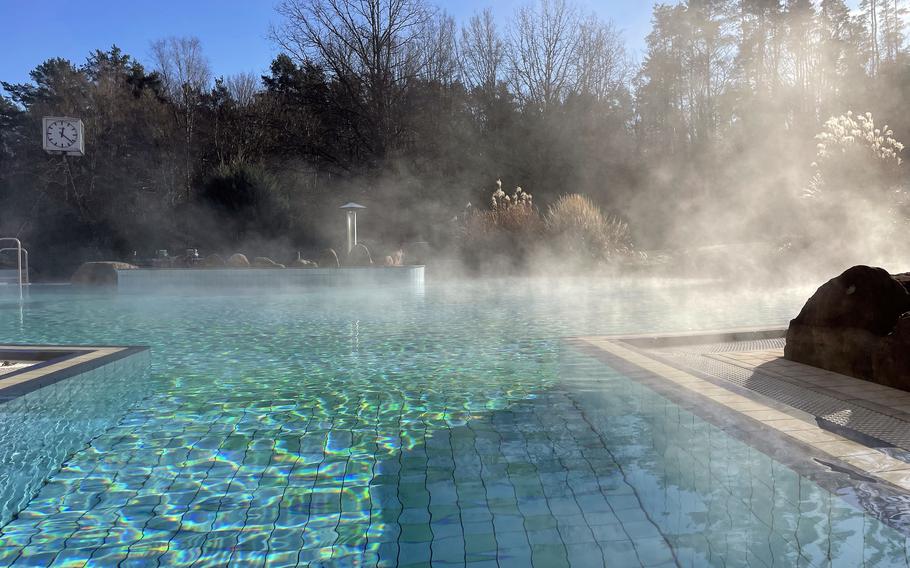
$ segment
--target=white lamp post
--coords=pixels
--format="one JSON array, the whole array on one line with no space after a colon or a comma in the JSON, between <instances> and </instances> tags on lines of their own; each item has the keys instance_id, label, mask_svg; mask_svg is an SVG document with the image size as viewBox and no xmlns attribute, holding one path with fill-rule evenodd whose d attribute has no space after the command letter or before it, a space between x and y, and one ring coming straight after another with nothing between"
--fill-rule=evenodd
<instances>
[{"instance_id":1,"label":"white lamp post","mask_svg":"<svg viewBox=\"0 0 910 568\"><path fill-rule=\"evenodd\" d=\"M366 207L353 202L349 202L339 208L346 211L347 228L347 252L350 253L352 249L357 243L357 234L356 217L358 209L365 209Z\"/></svg>"}]
</instances>

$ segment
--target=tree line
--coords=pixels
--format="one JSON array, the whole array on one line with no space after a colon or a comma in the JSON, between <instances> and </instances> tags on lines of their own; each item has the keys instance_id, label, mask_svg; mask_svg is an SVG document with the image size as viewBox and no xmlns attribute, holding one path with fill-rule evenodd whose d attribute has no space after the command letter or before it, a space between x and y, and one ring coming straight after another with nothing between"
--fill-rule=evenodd
<instances>
[{"instance_id":1,"label":"tree line","mask_svg":"<svg viewBox=\"0 0 910 568\"><path fill-rule=\"evenodd\" d=\"M4 83L0 101L0 233L19 236L58 267L101 256L124 257L189 246L216 253L249 248L256 254L280 254L338 244L339 204L353 199L369 205L363 232L385 247L423 239L439 246L453 234L449 225L468 205L484 206L497 179L530 192L542 207L568 193L581 193L628 221L640 247L666 247L684 239L698 242L793 232L799 228L791 212L813 175L817 135L828 118L852 110L886 118L897 140L910 139L910 114L904 94L910 86L904 0L864 0L855 13L841 0L693 0L655 5L644 53L637 62L616 25L566 0L532 0L502 23L487 9L462 22L424 0L284 0L276 7L281 22L267 32L280 52L265 75L213 76L199 40L167 37L152 44L150 61L143 62L115 47L93 52L81 65L58 57L37 65L25 84ZM80 116L86 126L86 155L78 159L45 155L39 142L42 115Z\"/></svg>"}]
</instances>

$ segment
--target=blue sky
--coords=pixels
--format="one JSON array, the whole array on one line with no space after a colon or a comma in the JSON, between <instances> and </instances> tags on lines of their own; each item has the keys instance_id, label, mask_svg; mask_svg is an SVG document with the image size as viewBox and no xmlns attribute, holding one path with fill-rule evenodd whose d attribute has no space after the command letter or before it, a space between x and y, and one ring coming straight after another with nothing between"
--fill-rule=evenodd
<instances>
[{"instance_id":1,"label":"blue sky","mask_svg":"<svg viewBox=\"0 0 910 568\"><path fill-rule=\"evenodd\" d=\"M113 0L57 1L43 0L0 0L0 55L0 80L8 82L26 82L31 69L49 57L61 56L81 64L91 50L115 45L146 63L149 58L149 45L154 40L165 36L199 36L215 76L247 71L264 73L277 51L267 38L268 25L279 20L274 11L275 0L158 0L151 2ZM648 28L650 3L639 0L581 0L581 5L614 19L634 45L639 45ZM434 3L444 8L461 21L476 11L491 5L499 19L504 20L523 0L439 0Z\"/></svg>"},{"instance_id":2,"label":"blue sky","mask_svg":"<svg viewBox=\"0 0 910 568\"><path fill-rule=\"evenodd\" d=\"M157 0L153 2L113 0L84 0L80 2L64 0L0 0L0 80L11 82L28 81L28 72L41 62L51 57L61 56L81 65L89 52L97 48L105 49L114 44L145 63L149 58L149 45L154 40L165 36L199 36L215 76L250 71L259 74L264 73L277 51L267 38L268 24L278 21L272 0ZM649 26L651 2L647 0L577 0L581 6L611 19L622 29L633 53L640 52ZM474 12L491 5L502 22L525 0L436 0L435 4L449 11L461 22Z\"/></svg>"}]
</instances>

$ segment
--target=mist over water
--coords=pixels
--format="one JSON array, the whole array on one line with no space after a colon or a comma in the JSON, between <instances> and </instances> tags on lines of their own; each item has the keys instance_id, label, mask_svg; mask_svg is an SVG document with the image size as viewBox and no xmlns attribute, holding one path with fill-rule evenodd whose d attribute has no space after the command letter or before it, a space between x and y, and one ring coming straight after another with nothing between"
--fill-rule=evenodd
<instances>
[{"instance_id":1,"label":"mist over water","mask_svg":"<svg viewBox=\"0 0 910 568\"><path fill-rule=\"evenodd\" d=\"M687 1L651 6L652 26L640 58L630 55L621 29L570 0L528 0L506 19L485 10L458 22L431 0L372 0L368 3L286 0L277 5L273 28L263 31L278 52L266 75L214 76L203 44L194 38L164 37L151 45L148 58L113 47L96 50L82 62L59 59L37 62L29 83L5 84L0 107L0 234L19 236L31 250L37 279L66 279L81 261L146 259L159 250L266 256L282 263L344 248L343 202L357 201L369 207L360 217L360 237L378 262L400 250L442 274L645 274L723 278L743 284L818 283L856 263L881 265L893 272L906 270L902 238L909 215L902 141L910 139L906 87L910 83L904 2L870 2L853 11L842 0L767 2L737 0ZM35 139L42 116L78 116L85 124L86 156L65 158L44 153ZM490 204L499 179L507 196L519 186L533 198L532 214L471 226L498 206ZM591 227L561 234L550 210L563 196L577 194L589 199ZM392 16L371 22L363 8L369 4Z\"/></svg>"}]
</instances>

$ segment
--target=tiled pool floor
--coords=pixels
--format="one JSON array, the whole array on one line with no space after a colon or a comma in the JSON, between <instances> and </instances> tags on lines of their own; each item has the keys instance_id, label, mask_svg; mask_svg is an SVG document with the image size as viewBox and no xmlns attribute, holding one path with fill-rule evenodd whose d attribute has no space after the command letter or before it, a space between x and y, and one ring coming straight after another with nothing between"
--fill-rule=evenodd
<instances>
[{"instance_id":1,"label":"tiled pool floor","mask_svg":"<svg viewBox=\"0 0 910 568\"><path fill-rule=\"evenodd\" d=\"M150 414L132 413L64 465L14 521L3 528L0 562L17 565L248 565L521 566L810 566L907 565L906 536L732 435L732 429L700 419L691 406L675 402L593 358L568 347L560 355L558 384L508 406L464 417L454 412L441 429L411 418L400 451L386 452L376 416L363 416L359 423L333 423L307 408L283 400L254 407L222 408L177 432L149 436Z\"/></svg>"}]
</instances>

